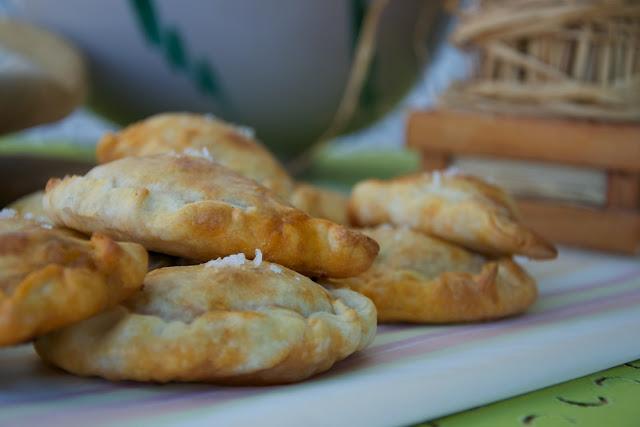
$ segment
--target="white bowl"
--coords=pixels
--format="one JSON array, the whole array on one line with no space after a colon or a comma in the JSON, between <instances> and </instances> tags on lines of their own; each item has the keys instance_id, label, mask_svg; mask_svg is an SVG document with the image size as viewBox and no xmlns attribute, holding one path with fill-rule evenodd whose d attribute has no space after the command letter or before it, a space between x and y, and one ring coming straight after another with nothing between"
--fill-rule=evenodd
<instances>
[{"instance_id":1,"label":"white bowl","mask_svg":"<svg viewBox=\"0 0 640 427\"><path fill-rule=\"evenodd\" d=\"M84 51L89 61L92 86L91 106L113 119L125 123L159 112L180 110L209 112L235 122L253 126L263 140L280 154L291 155L315 140L330 123L344 90L353 58L355 40L368 4L367 0L270 0L180 0L57 0L14 0L18 14L25 19L66 36ZM351 128L369 123L393 107L411 86L423 64L416 54L416 44L426 43L420 27L428 18L425 14L441 8L441 1L413 0L389 1L378 30L377 48L369 78L364 87Z\"/></svg>"}]
</instances>

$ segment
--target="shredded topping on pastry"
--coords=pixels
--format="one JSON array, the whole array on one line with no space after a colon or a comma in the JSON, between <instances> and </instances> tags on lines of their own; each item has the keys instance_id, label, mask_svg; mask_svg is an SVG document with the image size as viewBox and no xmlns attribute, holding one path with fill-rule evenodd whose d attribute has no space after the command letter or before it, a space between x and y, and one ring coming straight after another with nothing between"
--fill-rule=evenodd
<instances>
[{"instance_id":1,"label":"shredded topping on pastry","mask_svg":"<svg viewBox=\"0 0 640 427\"><path fill-rule=\"evenodd\" d=\"M12 218L16 216L17 212L13 209L7 208L3 208L5 209L0 210L0 218Z\"/></svg>"},{"instance_id":2,"label":"shredded topping on pastry","mask_svg":"<svg viewBox=\"0 0 640 427\"><path fill-rule=\"evenodd\" d=\"M224 257L220 257L214 260L208 261L205 265L205 267L216 267L235 266L239 266L243 265L248 261L244 253L237 253ZM263 258L262 253L260 249L256 249L254 258L252 262L254 267L259 267L262 263Z\"/></svg>"},{"instance_id":3,"label":"shredded topping on pastry","mask_svg":"<svg viewBox=\"0 0 640 427\"><path fill-rule=\"evenodd\" d=\"M24 212L26 213L22 214L23 218L29 220L35 221L39 223L41 223L40 224L42 228L50 229L53 227L48 223L50 220L44 216L37 216L30 212Z\"/></svg>"},{"instance_id":4,"label":"shredded topping on pastry","mask_svg":"<svg viewBox=\"0 0 640 427\"><path fill-rule=\"evenodd\" d=\"M261 265L262 261L262 253L260 249L255 249L255 255L253 261L254 266L257 267Z\"/></svg>"},{"instance_id":5,"label":"shredded topping on pastry","mask_svg":"<svg viewBox=\"0 0 640 427\"><path fill-rule=\"evenodd\" d=\"M247 138L251 139L255 139L255 133L254 129L249 127L245 126L234 125L234 130L239 134Z\"/></svg>"},{"instance_id":6,"label":"shredded topping on pastry","mask_svg":"<svg viewBox=\"0 0 640 427\"><path fill-rule=\"evenodd\" d=\"M244 253L239 253L224 257L224 258L220 257L214 260L209 261L204 265L207 267L214 267L235 266L239 266L243 265L246 261L246 257L245 257Z\"/></svg>"},{"instance_id":7,"label":"shredded topping on pastry","mask_svg":"<svg viewBox=\"0 0 640 427\"><path fill-rule=\"evenodd\" d=\"M201 149L197 149L190 147L187 148L183 150L184 155L185 154L193 157L197 157L204 158L208 160L213 161L213 158L209 151L207 147L202 147Z\"/></svg>"},{"instance_id":8,"label":"shredded topping on pastry","mask_svg":"<svg viewBox=\"0 0 640 427\"><path fill-rule=\"evenodd\" d=\"M274 264L271 264L269 267L272 272L277 273L281 273L283 271L282 268Z\"/></svg>"}]
</instances>

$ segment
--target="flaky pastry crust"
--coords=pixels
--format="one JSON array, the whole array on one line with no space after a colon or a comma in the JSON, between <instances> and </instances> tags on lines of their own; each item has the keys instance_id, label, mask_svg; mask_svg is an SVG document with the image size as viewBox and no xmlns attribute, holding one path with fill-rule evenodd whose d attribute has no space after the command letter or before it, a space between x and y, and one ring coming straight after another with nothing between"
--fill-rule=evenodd
<instances>
[{"instance_id":1,"label":"flaky pastry crust","mask_svg":"<svg viewBox=\"0 0 640 427\"><path fill-rule=\"evenodd\" d=\"M409 229L385 225L362 231L379 242L381 250L378 257L371 269L356 277L337 280L329 280L325 283L333 287L348 288L369 297L377 307L379 322L443 323L488 320L524 312L535 300L537 295L536 282L517 264L508 258L489 261L460 247Z\"/></svg>"},{"instance_id":2,"label":"flaky pastry crust","mask_svg":"<svg viewBox=\"0 0 640 427\"><path fill-rule=\"evenodd\" d=\"M309 214L310 216L329 220L338 224L348 225L348 217L347 213L348 197L341 193L329 190L305 183L297 183L289 199L290 203L295 207Z\"/></svg>"},{"instance_id":3,"label":"flaky pastry crust","mask_svg":"<svg viewBox=\"0 0 640 427\"><path fill-rule=\"evenodd\" d=\"M138 242L150 250L195 260L204 261L239 252L251 256L259 248L267 259L311 276L347 277L359 274L370 266L378 250L377 244L366 236L325 220L313 218L283 202L262 186L218 164L196 157L177 155L158 155L146 157L128 157L96 167L84 176L75 176L49 180L44 201L45 209L55 223L86 232L99 231L118 239Z\"/></svg>"},{"instance_id":4,"label":"flaky pastry crust","mask_svg":"<svg viewBox=\"0 0 640 427\"><path fill-rule=\"evenodd\" d=\"M293 188L293 182L286 171L273 155L259 142L239 128L216 118L203 115L186 113L162 113L133 124L116 133L107 133L100 141L97 147L97 157L100 164L129 156L144 156L171 152L188 153L209 158L241 174L257 181L286 200Z\"/></svg>"},{"instance_id":5,"label":"flaky pastry crust","mask_svg":"<svg viewBox=\"0 0 640 427\"><path fill-rule=\"evenodd\" d=\"M387 223L405 225L482 253L494 256L522 255L536 259L549 259L558 256L555 247L529 228L519 222L515 203L504 191L479 179L468 176L434 172L418 174L385 181L377 180L365 180L354 187L349 204L349 214L352 224L359 226L371 226Z\"/></svg>"},{"instance_id":6,"label":"flaky pastry crust","mask_svg":"<svg viewBox=\"0 0 640 427\"><path fill-rule=\"evenodd\" d=\"M16 217L0 219L0 345L9 345L19 343L62 326L84 319L117 304L130 295L141 286L147 267L147 254L142 246L131 243L118 243L101 234L95 234L87 240L70 231L43 227L41 224Z\"/></svg>"},{"instance_id":7,"label":"flaky pastry crust","mask_svg":"<svg viewBox=\"0 0 640 427\"><path fill-rule=\"evenodd\" d=\"M266 384L295 382L329 369L334 363L367 346L375 336L376 324L375 306L366 298L349 290L328 291L304 276L276 264L246 261L240 265L223 262L218 265L205 264L185 267L170 267L152 271L147 275L143 289L123 305L79 323L39 338L36 343L37 352L46 361L78 375L97 375L111 380L162 381L191 381L238 384Z\"/></svg>"}]
</instances>

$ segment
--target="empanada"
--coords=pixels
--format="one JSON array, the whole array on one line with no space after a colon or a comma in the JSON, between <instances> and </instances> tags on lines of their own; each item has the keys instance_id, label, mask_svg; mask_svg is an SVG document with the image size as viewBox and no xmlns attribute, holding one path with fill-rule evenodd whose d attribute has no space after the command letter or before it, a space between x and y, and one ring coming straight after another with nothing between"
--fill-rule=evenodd
<instances>
[{"instance_id":1,"label":"empanada","mask_svg":"<svg viewBox=\"0 0 640 427\"><path fill-rule=\"evenodd\" d=\"M456 174L434 172L417 174L387 181L367 180L356 185L350 198L349 213L351 222L358 226L372 226L385 223L408 226L488 255L499 256L517 254L537 259L556 258L557 250L539 235L518 221L516 204L503 190L473 177Z\"/></svg>"},{"instance_id":2,"label":"empanada","mask_svg":"<svg viewBox=\"0 0 640 427\"><path fill-rule=\"evenodd\" d=\"M97 147L98 162L103 163L129 156L141 156L174 152L183 153L204 157L217 162L264 185L286 200L293 188L293 181L281 165L264 146L239 128L209 116L185 113L166 113L156 115L132 125L117 133L108 133L102 138Z\"/></svg>"},{"instance_id":3,"label":"empanada","mask_svg":"<svg viewBox=\"0 0 640 427\"><path fill-rule=\"evenodd\" d=\"M170 267L152 271L146 277L143 289L124 304L90 319L39 338L35 345L37 352L45 361L78 375L97 375L108 379L164 382L173 381L192 381L239 384L266 384L295 382L329 369L334 363L367 346L375 336L376 324L375 307L366 297L348 290L327 291L306 277L279 265L260 261L259 256L252 261L247 261L242 253L199 265L184 267Z\"/></svg>"},{"instance_id":4,"label":"empanada","mask_svg":"<svg viewBox=\"0 0 640 427\"><path fill-rule=\"evenodd\" d=\"M89 317L122 301L141 286L147 267L147 254L142 246L132 243L117 243L105 235L94 234L89 241L68 230L55 229L43 224L10 215L5 209L0 222L0 345L16 344L57 328Z\"/></svg>"},{"instance_id":5,"label":"empanada","mask_svg":"<svg viewBox=\"0 0 640 427\"><path fill-rule=\"evenodd\" d=\"M522 312L535 301L537 294L536 282L519 266L509 258L490 261L459 247L410 229L385 225L362 231L380 243L380 253L373 266L366 272L356 277L326 281L329 286L348 288L361 293L370 298L377 307L379 322L395 322L432 323L478 321L498 318Z\"/></svg>"},{"instance_id":6,"label":"empanada","mask_svg":"<svg viewBox=\"0 0 640 427\"><path fill-rule=\"evenodd\" d=\"M342 225L348 225L347 209L348 203L348 197L338 192L325 189L304 183L297 183L289 199L290 203L295 207L305 212L314 217L326 219Z\"/></svg>"},{"instance_id":7,"label":"empanada","mask_svg":"<svg viewBox=\"0 0 640 427\"><path fill-rule=\"evenodd\" d=\"M250 256L259 248L264 254L265 258L311 276L347 277L359 274L370 266L378 250L377 244L366 236L325 220L313 218L281 201L265 188L223 166L200 158L180 155L158 155L146 157L128 157L96 167L85 176L76 176L49 180L44 200L45 210L55 223L86 232L99 231L118 239L138 242L150 250L202 261L240 252Z\"/></svg>"},{"instance_id":8,"label":"empanada","mask_svg":"<svg viewBox=\"0 0 640 427\"><path fill-rule=\"evenodd\" d=\"M20 198L9 205L8 208L15 210L18 214L26 219L32 219L42 223L51 223L51 221L44 210L42 202L44 194L44 191L38 191Z\"/></svg>"}]
</instances>

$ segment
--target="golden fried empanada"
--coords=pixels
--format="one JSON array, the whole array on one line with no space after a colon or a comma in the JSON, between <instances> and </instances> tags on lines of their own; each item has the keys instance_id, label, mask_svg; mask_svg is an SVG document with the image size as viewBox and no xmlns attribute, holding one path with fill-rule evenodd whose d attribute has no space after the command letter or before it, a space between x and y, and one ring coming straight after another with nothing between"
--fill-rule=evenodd
<instances>
[{"instance_id":1,"label":"golden fried empanada","mask_svg":"<svg viewBox=\"0 0 640 427\"><path fill-rule=\"evenodd\" d=\"M380 323L398 321L420 323L462 322L494 319L522 312L535 301L537 294L536 282L519 266L509 258L490 261L459 247L410 229L385 225L362 231L380 243L380 254L371 268L357 277L326 281L330 286L348 288L361 293L370 298L376 306Z\"/></svg>"},{"instance_id":2,"label":"golden fried empanada","mask_svg":"<svg viewBox=\"0 0 640 427\"><path fill-rule=\"evenodd\" d=\"M503 190L473 177L444 173L434 172L417 174L387 181L367 180L356 185L352 193L349 205L350 220L356 226L371 226L386 223L408 226L488 255L499 256L518 254L537 259L555 258L557 250L539 235L518 221L515 203Z\"/></svg>"},{"instance_id":3,"label":"golden fried empanada","mask_svg":"<svg viewBox=\"0 0 640 427\"><path fill-rule=\"evenodd\" d=\"M327 291L306 277L279 265L260 261L259 257L251 261L246 260L243 253L199 265L184 267L170 267L152 271L146 277L143 289L124 304L90 319L39 338L35 345L40 356L48 362L78 375L97 375L108 379L164 382L173 381L194 381L239 384L262 384L295 382L329 369L334 363L367 346L375 336L376 324L375 306L367 298L348 290Z\"/></svg>"},{"instance_id":4,"label":"golden fried empanada","mask_svg":"<svg viewBox=\"0 0 640 427\"><path fill-rule=\"evenodd\" d=\"M103 163L129 156L141 156L174 152L183 153L204 157L217 162L264 185L286 200L293 188L293 181L281 165L265 147L242 129L209 116L185 113L163 113L134 124L115 134L109 133L102 138L97 147L98 162Z\"/></svg>"},{"instance_id":5,"label":"golden fried empanada","mask_svg":"<svg viewBox=\"0 0 640 427\"><path fill-rule=\"evenodd\" d=\"M45 209L55 223L86 232L99 231L118 239L138 242L150 250L201 261L240 252L250 256L259 248L264 254L265 258L311 276L347 277L359 274L370 266L378 250L377 244L366 236L325 220L313 218L281 201L265 188L225 167L201 158L179 155L158 155L146 157L128 157L96 167L85 176L76 176L49 180L44 201Z\"/></svg>"},{"instance_id":6,"label":"golden fried empanada","mask_svg":"<svg viewBox=\"0 0 640 427\"><path fill-rule=\"evenodd\" d=\"M295 207L307 213L311 216L319 218L323 218L339 224L348 225L347 213L348 197L338 192L325 189L304 183L297 183L289 199L290 203Z\"/></svg>"},{"instance_id":7,"label":"golden fried empanada","mask_svg":"<svg viewBox=\"0 0 640 427\"><path fill-rule=\"evenodd\" d=\"M44 194L44 191L38 191L20 198L9 205L8 208L15 210L18 214L26 219L32 219L42 223L51 223L51 221L44 210L42 202Z\"/></svg>"},{"instance_id":8,"label":"golden fried empanada","mask_svg":"<svg viewBox=\"0 0 640 427\"><path fill-rule=\"evenodd\" d=\"M47 225L9 215L13 211L4 210L0 223L0 346L19 343L62 326L84 319L117 304L130 295L141 286L147 267L147 254L142 246L132 243L116 243L105 235L95 234L88 241L71 231L51 228Z\"/></svg>"}]
</instances>

